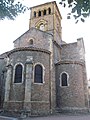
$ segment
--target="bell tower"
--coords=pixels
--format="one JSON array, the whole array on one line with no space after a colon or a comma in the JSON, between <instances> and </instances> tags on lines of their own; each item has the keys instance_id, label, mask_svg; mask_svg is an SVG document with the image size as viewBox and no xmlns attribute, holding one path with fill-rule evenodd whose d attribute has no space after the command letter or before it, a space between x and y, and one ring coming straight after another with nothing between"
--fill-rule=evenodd
<instances>
[{"instance_id":1,"label":"bell tower","mask_svg":"<svg viewBox=\"0 0 90 120\"><path fill-rule=\"evenodd\" d=\"M59 45L62 38L62 33L61 20L62 18L57 5L55 1L52 2L50 2L42 4L37 6L31 7L31 11L29 25L29 29L32 27L34 27L38 29L49 33L53 35L54 39L53 37L54 41L56 41Z\"/></svg>"}]
</instances>

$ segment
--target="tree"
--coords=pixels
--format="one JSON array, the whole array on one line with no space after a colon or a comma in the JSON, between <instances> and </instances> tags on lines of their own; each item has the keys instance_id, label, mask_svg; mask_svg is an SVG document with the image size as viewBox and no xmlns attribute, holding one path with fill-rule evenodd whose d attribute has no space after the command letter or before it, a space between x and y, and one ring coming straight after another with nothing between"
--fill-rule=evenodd
<instances>
[{"instance_id":1,"label":"tree","mask_svg":"<svg viewBox=\"0 0 90 120\"><path fill-rule=\"evenodd\" d=\"M0 19L2 20L6 18L13 20L14 20L16 16L18 16L19 13L24 13L26 11L27 7L23 5L21 4L23 3L17 2L14 0L0 0Z\"/></svg>"},{"instance_id":2,"label":"tree","mask_svg":"<svg viewBox=\"0 0 90 120\"><path fill-rule=\"evenodd\" d=\"M67 14L67 18L70 19L71 17L72 14L74 18L75 18L76 22L77 23L80 19L83 23L85 20L84 21L85 18L90 16L90 0L60 0L60 4L65 7L67 6L67 7L71 9L71 12Z\"/></svg>"}]
</instances>

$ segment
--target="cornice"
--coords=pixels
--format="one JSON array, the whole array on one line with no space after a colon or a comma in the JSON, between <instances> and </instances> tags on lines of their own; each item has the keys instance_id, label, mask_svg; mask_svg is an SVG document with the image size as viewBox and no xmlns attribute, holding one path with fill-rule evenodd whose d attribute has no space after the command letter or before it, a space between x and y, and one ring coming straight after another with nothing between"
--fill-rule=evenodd
<instances>
[{"instance_id":1,"label":"cornice","mask_svg":"<svg viewBox=\"0 0 90 120\"><path fill-rule=\"evenodd\" d=\"M48 54L52 53L49 51L41 48L29 47L19 47L21 48L16 48L12 50L7 53L8 56L14 53L14 52L25 51L32 51L43 52Z\"/></svg>"},{"instance_id":2,"label":"cornice","mask_svg":"<svg viewBox=\"0 0 90 120\"><path fill-rule=\"evenodd\" d=\"M56 63L56 65L65 64L78 64L82 66L86 65L85 64L85 61L72 61L68 60L64 60L62 61L58 61L60 62Z\"/></svg>"}]
</instances>

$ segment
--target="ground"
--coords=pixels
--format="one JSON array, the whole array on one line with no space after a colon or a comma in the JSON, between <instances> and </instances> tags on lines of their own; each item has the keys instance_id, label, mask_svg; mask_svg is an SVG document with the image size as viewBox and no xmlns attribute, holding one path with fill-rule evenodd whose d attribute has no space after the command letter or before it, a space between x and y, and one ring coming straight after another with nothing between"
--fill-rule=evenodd
<instances>
[{"instance_id":1,"label":"ground","mask_svg":"<svg viewBox=\"0 0 90 120\"><path fill-rule=\"evenodd\" d=\"M90 115L84 115L80 114L82 115L57 115L44 117L32 117L24 119L22 120L90 120Z\"/></svg>"},{"instance_id":2,"label":"ground","mask_svg":"<svg viewBox=\"0 0 90 120\"><path fill-rule=\"evenodd\" d=\"M78 115L55 115L43 117L34 117L22 118L18 118L8 117L0 116L0 120L90 120L90 114L86 115L87 114L80 114Z\"/></svg>"}]
</instances>

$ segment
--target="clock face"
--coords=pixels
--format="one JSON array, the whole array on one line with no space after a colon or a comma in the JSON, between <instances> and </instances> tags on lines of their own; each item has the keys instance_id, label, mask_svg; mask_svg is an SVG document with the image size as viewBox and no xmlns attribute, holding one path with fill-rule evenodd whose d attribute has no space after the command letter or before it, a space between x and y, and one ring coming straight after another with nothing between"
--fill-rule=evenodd
<instances>
[{"instance_id":1,"label":"clock face","mask_svg":"<svg viewBox=\"0 0 90 120\"><path fill-rule=\"evenodd\" d=\"M40 26L40 30L44 31L44 24L41 24Z\"/></svg>"}]
</instances>

